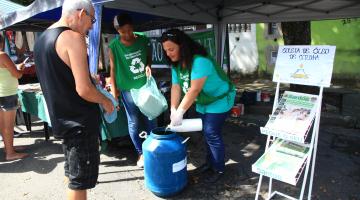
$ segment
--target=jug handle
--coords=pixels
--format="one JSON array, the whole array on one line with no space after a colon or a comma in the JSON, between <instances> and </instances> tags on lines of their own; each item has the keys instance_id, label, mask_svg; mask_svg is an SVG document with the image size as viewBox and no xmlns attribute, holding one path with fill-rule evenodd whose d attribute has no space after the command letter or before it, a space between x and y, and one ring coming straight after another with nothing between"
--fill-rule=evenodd
<instances>
[{"instance_id":1,"label":"jug handle","mask_svg":"<svg viewBox=\"0 0 360 200\"><path fill-rule=\"evenodd\" d=\"M146 139L147 137L147 132L146 131L142 131L139 135L140 138Z\"/></svg>"},{"instance_id":2,"label":"jug handle","mask_svg":"<svg viewBox=\"0 0 360 200\"><path fill-rule=\"evenodd\" d=\"M191 137L187 137L186 139L181 142L183 144L187 142L190 138Z\"/></svg>"}]
</instances>

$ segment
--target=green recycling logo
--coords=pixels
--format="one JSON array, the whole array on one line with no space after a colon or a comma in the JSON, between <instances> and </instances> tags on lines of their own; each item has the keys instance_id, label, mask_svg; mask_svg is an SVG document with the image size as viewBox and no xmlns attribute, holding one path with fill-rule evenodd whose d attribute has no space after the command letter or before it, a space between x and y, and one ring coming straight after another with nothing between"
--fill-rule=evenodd
<instances>
[{"instance_id":1,"label":"green recycling logo","mask_svg":"<svg viewBox=\"0 0 360 200\"><path fill-rule=\"evenodd\" d=\"M180 74L180 78L183 82L182 87L183 92L186 93L188 92L189 88L189 74L187 73L185 74Z\"/></svg>"},{"instance_id":2,"label":"green recycling logo","mask_svg":"<svg viewBox=\"0 0 360 200\"><path fill-rule=\"evenodd\" d=\"M187 93L189 89L189 85L188 82L184 82L183 84L183 88L182 89L184 93Z\"/></svg>"},{"instance_id":3,"label":"green recycling logo","mask_svg":"<svg viewBox=\"0 0 360 200\"><path fill-rule=\"evenodd\" d=\"M145 66L143 62L142 62L140 58L134 58L131 63L130 70L133 74L137 74L143 72L145 68Z\"/></svg>"}]
</instances>

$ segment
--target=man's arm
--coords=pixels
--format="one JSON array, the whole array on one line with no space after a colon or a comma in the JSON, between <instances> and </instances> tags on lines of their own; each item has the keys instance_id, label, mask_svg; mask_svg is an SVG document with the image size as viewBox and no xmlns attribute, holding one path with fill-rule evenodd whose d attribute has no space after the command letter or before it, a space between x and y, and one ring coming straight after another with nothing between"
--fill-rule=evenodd
<instances>
[{"instance_id":1,"label":"man's arm","mask_svg":"<svg viewBox=\"0 0 360 200\"><path fill-rule=\"evenodd\" d=\"M70 30L63 32L59 37L56 43L56 50L62 60L70 67L75 80L76 90L80 97L90 102L102 104L107 113L113 112L114 107L110 99L109 99L99 92L91 82L90 77L87 59L87 49L84 37L80 34Z\"/></svg>"}]
</instances>

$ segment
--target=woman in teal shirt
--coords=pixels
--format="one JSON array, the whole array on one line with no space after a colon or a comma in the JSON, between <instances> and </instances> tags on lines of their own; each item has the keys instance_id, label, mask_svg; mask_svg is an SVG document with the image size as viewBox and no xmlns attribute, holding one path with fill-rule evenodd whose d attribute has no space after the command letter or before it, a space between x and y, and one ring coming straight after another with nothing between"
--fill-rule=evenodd
<instances>
[{"instance_id":1,"label":"woman in teal shirt","mask_svg":"<svg viewBox=\"0 0 360 200\"><path fill-rule=\"evenodd\" d=\"M196 110L199 114L203 123L203 133L206 141L207 151L206 163L197 169L198 172L211 171L211 175L204 180L210 183L214 183L224 174L225 166L224 155L225 157L224 145L221 133L222 128L230 110L234 104L235 92L233 85L227 77L223 70L216 64L206 51L205 48L193 40L182 31L174 28L163 33L161 39L164 51L166 52L166 58L168 62L172 67L171 107L171 116L170 114L171 125L181 125L182 121L183 115L193 103L196 103Z\"/></svg>"}]
</instances>

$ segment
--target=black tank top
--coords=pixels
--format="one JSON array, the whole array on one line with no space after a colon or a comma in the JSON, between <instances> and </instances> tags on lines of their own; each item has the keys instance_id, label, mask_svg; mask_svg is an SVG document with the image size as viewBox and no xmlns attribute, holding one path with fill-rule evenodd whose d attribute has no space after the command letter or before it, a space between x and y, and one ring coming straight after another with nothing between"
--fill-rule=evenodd
<instances>
[{"instance_id":1,"label":"black tank top","mask_svg":"<svg viewBox=\"0 0 360 200\"><path fill-rule=\"evenodd\" d=\"M74 78L71 70L61 59L58 55L55 48L56 40L61 33L66 30L71 30L67 27L58 27L44 31L39 38L38 37L34 49L34 54L36 67L36 71L48 109L54 136L57 138L64 138L69 130L75 128L83 128L88 131L94 133L99 134L100 122L100 112L98 104L89 102L80 97L77 92Z\"/></svg>"}]
</instances>

